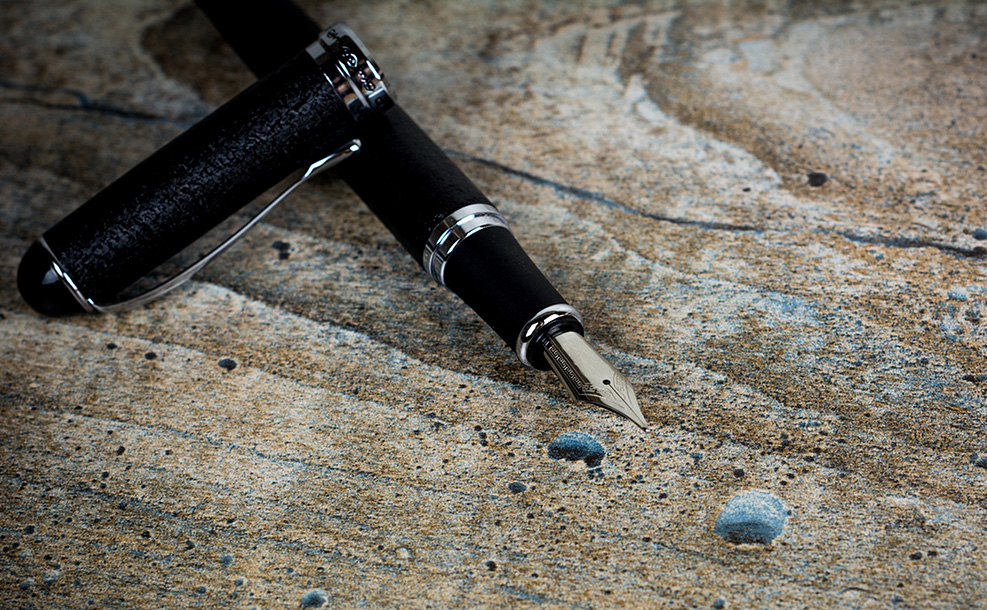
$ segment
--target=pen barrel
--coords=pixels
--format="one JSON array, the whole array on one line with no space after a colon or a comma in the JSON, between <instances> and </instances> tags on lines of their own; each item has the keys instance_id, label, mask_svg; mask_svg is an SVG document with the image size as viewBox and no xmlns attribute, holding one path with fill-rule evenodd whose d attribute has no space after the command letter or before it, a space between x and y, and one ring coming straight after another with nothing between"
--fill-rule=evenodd
<instances>
[{"instance_id":1,"label":"pen barrel","mask_svg":"<svg viewBox=\"0 0 987 610\"><path fill-rule=\"evenodd\" d=\"M422 261L431 234L442 221L465 207L491 203L401 107L396 105L363 124L361 131L362 152L333 168L334 173L344 179L417 261ZM449 255L443 282L467 303L527 364L540 369L550 368L542 354L547 338L559 332L583 330L578 315L540 316L547 310L572 310L528 256L510 231L503 227L490 227L468 237ZM255 4L250 11L241 11L232 0L195 0L222 35L258 77L266 73L278 60L297 49L294 33L315 31L318 26L289 0L269 0ZM535 319L544 322L529 338L526 354L518 339ZM251 43L259 38L265 42L261 47Z\"/></svg>"},{"instance_id":2,"label":"pen barrel","mask_svg":"<svg viewBox=\"0 0 987 610\"><path fill-rule=\"evenodd\" d=\"M332 152L353 135L357 123L332 85L310 55L304 51L197 123L93 197L44 234L44 239L61 266L82 294L96 302L111 301L127 287L294 171Z\"/></svg>"},{"instance_id":3,"label":"pen barrel","mask_svg":"<svg viewBox=\"0 0 987 610\"><path fill-rule=\"evenodd\" d=\"M395 106L366 122L360 132L362 152L333 169L334 173L343 178L416 260L420 261L432 230L445 218L460 208L472 204L492 205L487 198L401 107Z\"/></svg>"},{"instance_id":4,"label":"pen barrel","mask_svg":"<svg viewBox=\"0 0 987 610\"><path fill-rule=\"evenodd\" d=\"M271 72L304 48L319 35L321 29L293 0L277 0L251 1L248 5L239 0L195 0L196 4L230 46L257 77L262 77Z\"/></svg>"},{"instance_id":5,"label":"pen barrel","mask_svg":"<svg viewBox=\"0 0 987 610\"><path fill-rule=\"evenodd\" d=\"M427 260L426 248L437 227L443 227L446 220L469 208L494 208L485 195L398 105L367 121L361 132L362 152L332 170L344 179L417 261ZM519 337L530 322L548 308L568 305L519 244L504 222L503 226L488 226L463 238L449 254L442 274L423 262L427 271L465 301L527 364L540 369L549 368L543 357L540 337L533 337L529 358L519 353ZM558 327L583 333L577 317L569 316L553 325L547 325L540 334L550 334Z\"/></svg>"}]
</instances>

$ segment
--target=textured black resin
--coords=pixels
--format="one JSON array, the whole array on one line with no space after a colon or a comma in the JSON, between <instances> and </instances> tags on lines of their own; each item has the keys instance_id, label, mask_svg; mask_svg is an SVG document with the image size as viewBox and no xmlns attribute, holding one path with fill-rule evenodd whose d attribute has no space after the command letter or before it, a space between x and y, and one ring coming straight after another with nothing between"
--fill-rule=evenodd
<instances>
[{"instance_id":1,"label":"textured black resin","mask_svg":"<svg viewBox=\"0 0 987 610\"><path fill-rule=\"evenodd\" d=\"M426 242L434 227L454 211L471 204L491 204L486 197L413 120L397 105L363 124L360 141L364 144L361 153L336 168L336 173L344 179L414 257L416 261L421 261Z\"/></svg>"},{"instance_id":2,"label":"textured black resin","mask_svg":"<svg viewBox=\"0 0 987 610\"><path fill-rule=\"evenodd\" d=\"M117 294L295 170L330 153L352 136L356 123L320 69L304 51L253 85L125 174L49 230L43 237L82 293L98 303L113 301Z\"/></svg>"}]
</instances>

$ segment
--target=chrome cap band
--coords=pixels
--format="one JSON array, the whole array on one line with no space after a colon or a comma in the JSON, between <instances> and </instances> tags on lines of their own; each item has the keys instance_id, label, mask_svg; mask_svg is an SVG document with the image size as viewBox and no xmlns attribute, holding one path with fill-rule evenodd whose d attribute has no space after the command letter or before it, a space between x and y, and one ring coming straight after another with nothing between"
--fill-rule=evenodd
<instances>
[{"instance_id":1,"label":"chrome cap band","mask_svg":"<svg viewBox=\"0 0 987 610\"><path fill-rule=\"evenodd\" d=\"M577 310L568 304L558 304L547 307L540 311L525 324L518 336L515 348L515 352L520 361L526 366L534 368L528 357L531 345L535 338L539 335L541 331L554 322L565 317L573 317L582 325L581 317Z\"/></svg>"},{"instance_id":2,"label":"chrome cap band","mask_svg":"<svg viewBox=\"0 0 987 610\"><path fill-rule=\"evenodd\" d=\"M427 273L441 285L445 285L444 273L449 257L458 245L471 235L485 228L498 227L510 230L506 220L495 207L488 204L472 204L459 209L448 216L432 230L424 248L422 264Z\"/></svg>"},{"instance_id":3,"label":"chrome cap band","mask_svg":"<svg viewBox=\"0 0 987 610\"><path fill-rule=\"evenodd\" d=\"M341 23L337 23L321 33L317 41L308 46L307 51L321 68L323 72L355 119L361 120L375 112L393 104L385 77L367 49L348 25Z\"/></svg>"}]
</instances>

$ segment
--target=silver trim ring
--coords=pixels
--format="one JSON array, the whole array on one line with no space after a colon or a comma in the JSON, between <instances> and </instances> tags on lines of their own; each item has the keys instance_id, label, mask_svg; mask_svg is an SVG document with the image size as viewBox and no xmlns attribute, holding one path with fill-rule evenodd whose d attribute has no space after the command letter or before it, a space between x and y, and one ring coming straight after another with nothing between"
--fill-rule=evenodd
<instances>
[{"instance_id":1,"label":"silver trim ring","mask_svg":"<svg viewBox=\"0 0 987 610\"><path fill-rule=\"evenodd\" d=\"M307 47L307 52L315 60L354 118L360 120L366 118L378 110L384 109L393 104L386 79L364 44L348 25L341 23L337 23L322 32L317 40Z\"/></svg>"},{"instance_id":2,"label":"silver trim ring","mask_svg":"<svg viewBox=\"0 0 987 610\"><path fill-rule=\"evenodd\" d=\"M71 295L88 314L101 309L92 300L86 297L76 285L69 274L65 271L54 252L48 244L43 235L36 240L50 256L50 268L58 277Z\"/></svg>"},{"instance_id":3,"label":"silver trim ring","mask_svg":"<svg viewBox=\"0 0 987 610\"><path fill-rule=\"evenodd\" d=\"M471 204L457 210L441 221L431 232L424 248L422 263L424 269L435 281L444 286L444 271L449 258L457 246L470 236L483 229L493 227L500 227L511 231L506 220L494 206L487 204Z\"/></svg>"},{"instance_id":4,"label":"silver trim ring","mask_svg":"<svg viewBox=\"0 0 987 610\"><path fill-rule=\"evenodd\" d=\"M528 358L528 354L533 341L545 327L561 318L568 317L574 317L582 326L582 320L578 310L567 304L557 304L545 308L537 313L524 326L518 336L515 348L515 352L520 361L529 368L534 368Z\"/></svg>"}]
</instances>

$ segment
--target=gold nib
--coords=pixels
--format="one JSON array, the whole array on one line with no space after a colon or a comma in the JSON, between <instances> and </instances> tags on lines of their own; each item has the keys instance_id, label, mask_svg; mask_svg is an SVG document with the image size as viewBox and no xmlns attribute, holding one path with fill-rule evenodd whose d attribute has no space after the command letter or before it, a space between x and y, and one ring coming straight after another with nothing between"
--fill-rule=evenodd
<instances>
[{"instance_id":1,"label":"gold nib","mask_svg":"<svg viewBox=\"0 0 987 610\"><path fill-rule=\"evenodd\" d=\"M647 423L642 414L632 387L626 377L616 369L606 360L577 332L566 332L550 338L545 350L545 355L552 369L563 382L574 399L588 402L610 410L629 419L643 429L647 429Z\"/></svg>"}]
</instances>

